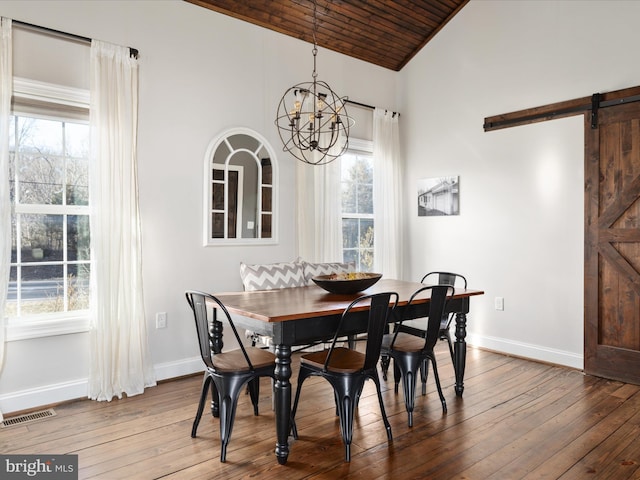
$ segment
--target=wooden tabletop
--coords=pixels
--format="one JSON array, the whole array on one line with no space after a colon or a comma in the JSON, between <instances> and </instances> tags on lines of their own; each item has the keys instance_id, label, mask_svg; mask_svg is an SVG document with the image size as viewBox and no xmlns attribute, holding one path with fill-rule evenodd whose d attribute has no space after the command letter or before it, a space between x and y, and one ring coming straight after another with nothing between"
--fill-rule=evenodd
<instances>
[{"instance_id":1,"label":"wooden tabletop","mask_svg":"<svg viewBox=\"0 0 640 480\"><path fill-rule=\"evenodd\" d=\"M425 285L418 282L412 282L383 278L374 285L363 292L351 295L342 295L332 294L315 285L311 286L258 291L236 292L213 294L233 313L267 322L278 322L323 316L341 314L348 305L358 296L389 291L398 293L400 298L399 304L404 306L415 291ZM466 297L485 294L483 291L459 288L455 290L454 297ZM422 301L427 302L428 294Z\"/></svg>"}]
</instances>

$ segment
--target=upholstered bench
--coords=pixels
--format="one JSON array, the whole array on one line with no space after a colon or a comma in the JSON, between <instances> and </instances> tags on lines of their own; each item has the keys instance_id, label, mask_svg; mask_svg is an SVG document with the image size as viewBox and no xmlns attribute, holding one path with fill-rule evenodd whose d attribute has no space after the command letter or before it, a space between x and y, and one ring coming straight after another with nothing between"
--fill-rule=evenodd
<instances>
[{"instance_id":1,"label":"upholstered bench","mask_svg":"<svg viewBox=\"0 0 640 480\"><path fill-rule=\"evenodd\" d=\"M310 263L299 258L291 262L264 264L240 264L240 274L245 291L268 290L274 289L302 287L314 284L312 277L320 275L327 275L335 273L346 273L355 271L355 263ZM251 339L254 346L258 342L262 343L265 347L269 347L271 343L271 338L255 334L255 332L245 331L245 337Z\"/></svg>"}]
</instances>

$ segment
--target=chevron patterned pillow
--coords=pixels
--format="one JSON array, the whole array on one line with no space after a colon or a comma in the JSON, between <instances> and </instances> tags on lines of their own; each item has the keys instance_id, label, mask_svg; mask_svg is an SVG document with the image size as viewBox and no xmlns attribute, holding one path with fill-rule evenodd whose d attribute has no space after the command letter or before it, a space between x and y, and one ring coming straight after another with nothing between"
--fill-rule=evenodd
<instances>
[{"instance_id":1,"label":"chevron patterned pillow","mask_svg":"<svg viewBox=\"0 0 640 480\"><path fill-rule=\"evenodd\" d=\"M346 273L355 271L355 262L343 263L309 263L303 260L305 279L307 285L314 285L312 278L319 275L329 275L335 273Z\"/></svg>"},{"instance_id":2,"label":"chevron patterned pillow","mask_svg":"<svg viewBox=\"0 0 640 480\"><path fill-rule=\"evenodd\" d=\"M245 291L265 290L306 286L303 264L298 262L291 262L289 263L257 264L252 265L243 263L240 264L240 274Z\"/></svg>"}]
</instances>

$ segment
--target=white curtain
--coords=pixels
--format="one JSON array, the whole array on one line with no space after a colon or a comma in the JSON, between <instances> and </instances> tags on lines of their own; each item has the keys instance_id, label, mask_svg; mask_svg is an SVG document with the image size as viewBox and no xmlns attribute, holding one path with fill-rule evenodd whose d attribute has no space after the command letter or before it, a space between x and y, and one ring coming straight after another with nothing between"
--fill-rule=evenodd
<instances>
[{"instance_id":1,"label":"white curtain","mask_svg":"<svg viewBox=\"0 0 640 480\"><path fill-rule=\"evenodd\" d=\"M89 398L110 401L114 397L130 396L143 393L145 387L156 385L148 348L146 323L143 303L140 224L138 202L136 154L138 93L138 61L130 56L129 49L94 40L91 47L91 133L92 153L90 201L91 206L92 296L91 369L89 387Z\"/></svg>"},{"instance_id":2,"label":"white curtain","mask_svg":"<svg viewBox=\"0 0 640 480\"><path fill-rule=\"evenodd\" d=\"M340 157L329 164L323 165L310 165L299 161L296 169L297 181L297 211L298 253L301 258L310 262L342 262L341 199L341 180Z\"/></svg>"},{"instance_id":3,"label":"white curtain","mask_svg":"<svg viewBox=\"0 0 640 480\"><path fill-rule=\"evenodd\" d=\"M12 91L12 37L11 33L12 23L11 19L0 18L0 230L2 234L0 238L0 373L4 362L5 352L5 309L7 298L10 266L11 244L11 210L9 188L9 122ZM4 418L0 410L0 422Z\"/></svg>"},{"instance_id":4,"label":"white curtain","mask_svg":"<svg viewBox=\"0 0 640 480\"><path fill-rule=\"evenodd\" d=\"M402 215L403 211L402 164L399 145L399 115L377 107L374 112L373 133L374 189L374 224L375 228L374 251L374 271L382 273L385 277L402 279L403 247L403 236Z\"/></svg>"}]
</instances>

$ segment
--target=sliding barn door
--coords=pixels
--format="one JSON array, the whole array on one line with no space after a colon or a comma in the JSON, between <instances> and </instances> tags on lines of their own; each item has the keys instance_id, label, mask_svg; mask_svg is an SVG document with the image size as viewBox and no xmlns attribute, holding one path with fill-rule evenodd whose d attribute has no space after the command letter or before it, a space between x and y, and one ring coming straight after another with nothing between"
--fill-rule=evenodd
<instances>
[{"instance_id":1,"label":"sliding barn door","mask_svg":"<svg viewBox=\"0 0 640 480\"><path fill-rule=\"evenodd\" d=\"M597 128L591 128L591 119L586 114L585 131L585 319L585 373L640 384L640 101L635 103L604 108L598 112Z\"/></svg>"}]
</instances>

